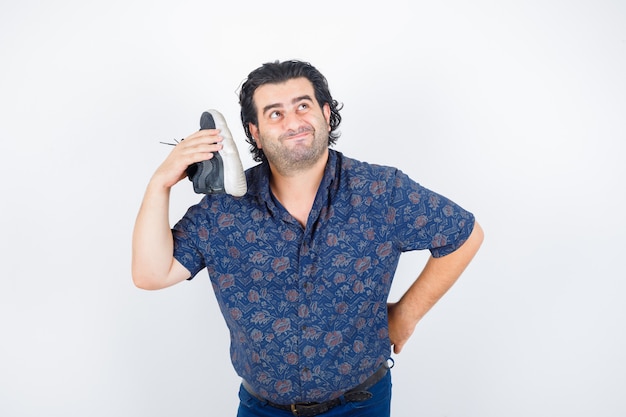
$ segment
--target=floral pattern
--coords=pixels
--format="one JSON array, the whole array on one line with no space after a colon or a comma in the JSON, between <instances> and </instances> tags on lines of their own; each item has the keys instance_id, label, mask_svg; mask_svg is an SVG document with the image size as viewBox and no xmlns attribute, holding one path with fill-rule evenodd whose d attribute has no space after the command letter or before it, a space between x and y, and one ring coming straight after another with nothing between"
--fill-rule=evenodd
<instances>
[{"instance_id":1,"label":"floral pattern","mask_svg":"<svg viewBox=\"0 0 626 417\"><path fill-rule=\"evenodd\" d=\"M248 194L238 198L223 194L206 196L174 226L175 256L194 276L206 267L231 337L231 359L235 369L259 394L274 402L285 403L328 400L359 384L376 370L390 355L386 302L401 252L428 249L435 258L455 251L470 235L474 222L473 215L446 198L423 187L395 168L370 164L346 157L338 151L330 150L329 161L306 226L302 227L271 194L269 187L269 167L264 163L247 170Z\"/></svg>"}]
</instances>

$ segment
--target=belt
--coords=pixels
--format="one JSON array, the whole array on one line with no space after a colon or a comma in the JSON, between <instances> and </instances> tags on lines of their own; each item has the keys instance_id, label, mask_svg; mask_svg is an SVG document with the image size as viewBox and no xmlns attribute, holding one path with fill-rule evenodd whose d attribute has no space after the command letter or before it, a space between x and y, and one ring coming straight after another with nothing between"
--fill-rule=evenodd
<instances>
[{"instance_id":1,"label":"belt","mask_svg":"<svg viewBox=\"0 0 626 417\"><path fill-rule=\"evenodd\" d=\"M253 396L259 400L275 408L290 411L295 416L305 416L307 417L319 415L345 402L355 402L364 401L374 396L367 390L373 386L378 382L387 374L389 367L384 363L376 372L359 385L347 391L340 397L322 403L316 402L305 402L289 404L278 404L267 400L258 395L250 385L244 379L242 382L243 387Z\"/></svg>"}]
</instances>

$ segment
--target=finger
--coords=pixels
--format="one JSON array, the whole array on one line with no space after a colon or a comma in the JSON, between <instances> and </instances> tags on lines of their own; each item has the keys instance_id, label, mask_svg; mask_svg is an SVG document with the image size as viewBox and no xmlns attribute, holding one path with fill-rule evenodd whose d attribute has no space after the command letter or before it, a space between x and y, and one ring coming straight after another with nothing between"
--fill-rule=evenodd
<instances>
[{"instance_id":1,"label":"finger","mask_svg":"<svg viewBox=\"0 0 626 417\"><path fill-rule=\"evenodd\" d=\"M187 165L204 160L207 160L213 157L213 155L223 149L223 144L220 142L207 142L203 140L196 140L182 145L185 141L179 145L172 151L173 157L182 159Z\"/></svg>"},{"instance_id":2,"label":"finger","mask_svg":"<svg viewBox=\"0 0 626 417\"><path fill-rule=\"evenodd\" d=\"M187 142L187 144L192 143L198 142L215 143L220 142L224 139L221 135L221 130L217 129L210 129L206 130L201 130L190 135L180 143Z\"/></svg>"}]
</instances>

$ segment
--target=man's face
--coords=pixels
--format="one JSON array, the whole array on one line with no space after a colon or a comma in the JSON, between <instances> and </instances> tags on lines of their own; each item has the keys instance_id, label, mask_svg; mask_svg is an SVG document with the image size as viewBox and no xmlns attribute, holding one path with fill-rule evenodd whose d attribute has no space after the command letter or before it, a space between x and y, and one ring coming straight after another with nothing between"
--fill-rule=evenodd
<instances>
[{"instance_id":1,"label":"man's face","mask_svg":"<svg viewBox=\"0 0 626 417\"><path fill-rule=\"evenodd\" d=\"M321 158L327 155L328 147L330 108L327 103L321 109L316 99L311 81L305 78L295 78L279 84L266 84L258 88L255 92L253 98L257 110L258 122L258 127L250 123L249 127L258 147L262 149L271 165L281 173L287 175L307 168L315 164Z\"/></svg>"}]
</instances>

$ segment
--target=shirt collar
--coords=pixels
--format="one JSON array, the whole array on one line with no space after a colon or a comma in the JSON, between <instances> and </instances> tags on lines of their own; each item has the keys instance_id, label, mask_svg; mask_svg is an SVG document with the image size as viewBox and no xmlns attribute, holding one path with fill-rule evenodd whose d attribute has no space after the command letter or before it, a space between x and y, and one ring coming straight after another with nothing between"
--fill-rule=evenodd
<instances>
[{"instance_id":1,"label":"shirt collar","mask_svg":"<svg viewBox=\"0 0 626 417\"><path fill-rule=\"evenodd\" d=\"M269 181L271 173L268 161L266 161L258 165L249 169L247 174L247 178L249 186L248 194L259 200L259 204L265 204L272 215L276 215L280 212L273 194L271 193ZM312 212L318 212L326 203L331 194L336 187L331 188L338 173L341 156L341 153L329 148L329 154L323 177L312 208Z\"/></svg>"}]
</instances>

